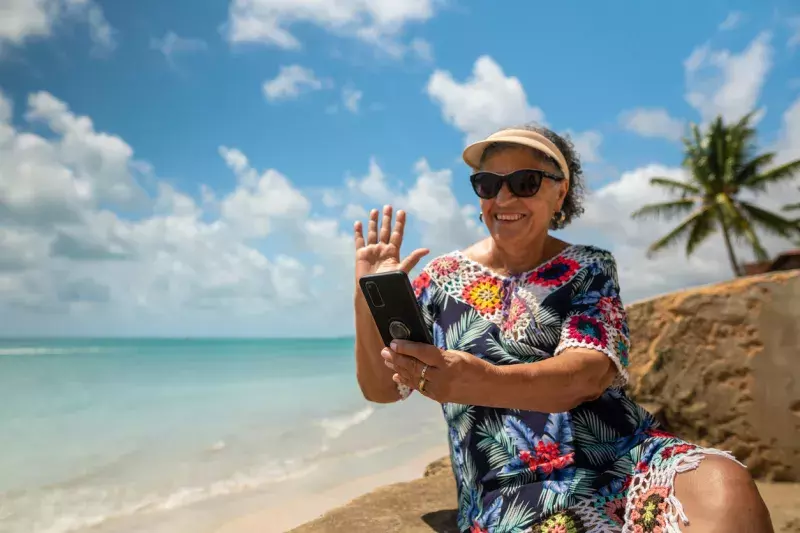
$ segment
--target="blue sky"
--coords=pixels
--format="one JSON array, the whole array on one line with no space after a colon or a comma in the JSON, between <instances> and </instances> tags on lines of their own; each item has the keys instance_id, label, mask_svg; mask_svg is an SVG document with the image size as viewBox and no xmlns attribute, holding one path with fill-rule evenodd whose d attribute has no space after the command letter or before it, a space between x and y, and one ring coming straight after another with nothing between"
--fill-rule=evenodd
<instances>
[{"instance_id":1,"label":"blue sky","mask_svg":"<svg viewBox=\"0 0 800 533\"><path fill-rule=\"evenodd\" d=\"M633 225L624 213L655 197L645 183L655 173L681 176L679 136L687 121L701 122L718 113L731 120L754 108L761 109L760 142L785 160L800 157L800 9L791 2L672 2L668 10L643 3L503 3L503 7L464 0L363 1L357 0L236 0L205 2L46 0L40 3L10 2L8 21L0 24L0 123L11 129L0 146L0 288L0 334L227 335L308 334L348 334L352 283L349 231L354 216L389 200L410 211L409 247L424 243L437 253L466 245L482 236L460 152L467 140L510 123L536 119L575 138L592 191L585 218L564 232L564 238L608 246L617 256L627 301L730 276L715 242L687 262L678 249L652 262L644 259L644 247L667 224ZM780 205L796 188L770 191L761 203ZM41 149L30 149L31 134L42 142ZM789 244L768 241L773 252Z\"/></svg>"}]
</instances>

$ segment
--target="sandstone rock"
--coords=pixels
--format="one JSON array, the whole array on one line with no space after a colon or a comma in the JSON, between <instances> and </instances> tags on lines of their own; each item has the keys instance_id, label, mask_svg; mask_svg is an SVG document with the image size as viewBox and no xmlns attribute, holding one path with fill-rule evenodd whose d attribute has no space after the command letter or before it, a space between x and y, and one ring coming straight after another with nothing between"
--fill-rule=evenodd
<instances>
[{"instance_id":1,"label":"sandstone rock","mask_svg":"<svg viewBox=\"0 0 800 533\"><path fill-rule=\"evenodd\" d=\"M628 306L631 341L629 393L663 423L665 428L688 440L728 450L749 467L753 477L776 481L800 481L800 271L789 271L745 278L667 295Z\"/></svg>"}]
</instances>

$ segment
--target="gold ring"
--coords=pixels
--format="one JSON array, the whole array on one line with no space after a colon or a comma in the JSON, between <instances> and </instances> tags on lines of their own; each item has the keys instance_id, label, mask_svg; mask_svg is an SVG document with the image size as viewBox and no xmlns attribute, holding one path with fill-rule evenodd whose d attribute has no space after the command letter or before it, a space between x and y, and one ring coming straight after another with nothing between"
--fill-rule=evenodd
<instances>
[{"instance_id":1,"label":"gold ring","mask_svg":"<svg viewBox=\"0 0 800 533\"><path fill-rule=\"evenodd\" d=\"M418 383L418 388L421 393L424 393L426 381L425 375L428 368L428 364L425 364L422 369L420 379Z\"/></svg>"}]
</instances>

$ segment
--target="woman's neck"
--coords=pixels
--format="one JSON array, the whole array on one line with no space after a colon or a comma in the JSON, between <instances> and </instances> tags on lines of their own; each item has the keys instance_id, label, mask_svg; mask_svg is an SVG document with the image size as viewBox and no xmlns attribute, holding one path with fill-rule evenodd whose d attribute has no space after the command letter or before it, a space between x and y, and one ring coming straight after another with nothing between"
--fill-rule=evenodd
<instances>
[{"instance_id":1,"label":"woman's neck","mask_svg":"<svg viewBox=\"0 0 800 533\"><path fill-rule=\"evenodd\" d=\"M490 251L488 259L490 268L510 274L517 274L531 270L535 268L559 252L562 248L559 240L550 238L546 233L543 236L525 244L525 246L513 246L503 247L491 238L489 243Z\"/></svg>"}]
</instances>

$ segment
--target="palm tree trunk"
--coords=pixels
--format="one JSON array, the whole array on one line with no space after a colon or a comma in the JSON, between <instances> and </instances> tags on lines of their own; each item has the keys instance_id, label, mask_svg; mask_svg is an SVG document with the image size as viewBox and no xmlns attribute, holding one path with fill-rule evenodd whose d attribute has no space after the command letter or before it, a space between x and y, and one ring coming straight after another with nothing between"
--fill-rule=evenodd
<instances>
[{"instance_id":1,"label":"palm tree trunk","mask_svg":"<svg viewBox=\"0 0 800 533\"><path fill-rule=\"evenodd\" d=\"M721 222L725 244L729 260L732 268L736 277L742 276L742 272L738 264L733 248L731 241L728 227L727 223L723 220Z\"/></svg>"}]
</instances>

